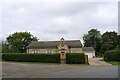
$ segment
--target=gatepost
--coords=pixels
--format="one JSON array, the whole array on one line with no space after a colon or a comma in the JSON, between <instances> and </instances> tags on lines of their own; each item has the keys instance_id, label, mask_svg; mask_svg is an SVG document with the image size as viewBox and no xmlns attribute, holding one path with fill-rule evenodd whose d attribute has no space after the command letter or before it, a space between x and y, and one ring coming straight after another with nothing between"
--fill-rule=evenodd
<instances>
[{"instance_id":1,"label":"gatepost","mask_svg":"<svg viewBox=\"0 0 120 80\"><path fill-rule=\"evenodd\" d=\"M60 56L60 60L61 64L65 64L66 62L66 52L65 51L61 51Z\"/></svg>"}]
</instances>

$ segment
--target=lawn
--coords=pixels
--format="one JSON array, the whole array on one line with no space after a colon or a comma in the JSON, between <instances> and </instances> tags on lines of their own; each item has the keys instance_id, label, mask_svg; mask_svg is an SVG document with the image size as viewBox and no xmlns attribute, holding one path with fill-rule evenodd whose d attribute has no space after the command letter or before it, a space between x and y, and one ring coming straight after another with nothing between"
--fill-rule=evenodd
<instances>
[{"instance_id":1,"label":"lawn","mask_svg":"<svg viewBox=\"0 0 120 80\"><path fill-rule=\"evenodd\" d=\"M107 63L114 65L120 65L120 62L118 61L108 61Z\"/></svg>"}]
</instances>

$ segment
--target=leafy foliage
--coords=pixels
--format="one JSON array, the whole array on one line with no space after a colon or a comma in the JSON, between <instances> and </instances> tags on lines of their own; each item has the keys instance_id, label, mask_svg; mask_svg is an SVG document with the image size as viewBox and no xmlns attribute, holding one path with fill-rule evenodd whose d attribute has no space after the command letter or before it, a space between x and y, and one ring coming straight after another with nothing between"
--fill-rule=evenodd
<instances>
[{"instance_id":1,"label":"leafy foliage","mask_svg":"<svg viewBox=\"0 0 120 80\"><path fill-rule=\"evenodd\" d=\"M114 32L105 32L102 36L102 44L103 44L100 51L102 52L100 53L103 53L108 50L112 50L116 48L118 44L118 37L117 33L113 31Z\"/></svg>"},{"instance_id":2,"label":"leafy foliage","mask_svg":"<svg viewBox=\"0 0 120 80\"><path fill-rule=\"evenodd\" d=\"M12 49L9 49L9 45L5 43L2 43L2 53L7 53L11 52Z\"/></svg>"},{"instance_id":3,"label":"leafy foliage","mask_svg":"<svg viewBox=\"0 0 120 80\"><path fill-rule=\"evenodd\" d=\"M29 46L27 45L33 41L37 41L38 40L37 37L35 37L31 34L28 32L15 32L14 34L10 34L6 39L7 40L5 44L1 45L3 46L3 51L2 49L3 53L10 52L14 52L21 53L26 51L26 46ZM8 51L6 51L7 48Z\"/></svg>"},{"instance_id":4,"label":"leafy foliage","mask_svg":"<svg viewBox=\"0 0 120 80\"><path fill-rule=\"evenodd\" d=\"M71 64L81 64L79 63L85 64L85 57L84 53L67 53L66 56L66 63Z\"/></svg>"},{"instance_id":5,"label":"leafy foliage","mask_svg":"<svg viewBox=\"0 0 120 80\"><path fill-rule=\"evenodd\" d=\"M44 62L47 63L45 62L50 63L60 63L60 54L43 54L45 53L41 54L33 54L19 53L5 53L3 54L2 55L2 60L5 61L10 61L25 62ZM81 64L79 63L84 64L85 64L85 55L82 53L67 53L66 56L66 63L71 64Z\"/></svg>"},{"instance_id":6,"label":"leafy foliage","mask_svg":"<svg viewBox=\"0 0 120 80\"><path fill-rule=\"evenodd\" d=\"M116 48L120 49L120 35L118 35L117 40L117 47Z\"/></svg>"},{"instance_id":7,"label":"leafy foliage","mask_svg":"<svg viewBox=\"0 0 120 80\"><path fill-rule=\"evenodd\" d=\"M0 43L0 54L2 51L2 43Z\"/></svg>"},{"instance_id":8,"label":"leafy foliage","mask_svg":"<svg viewBox=\"0 0 120 80\"><path fill-rule=\"evenodd\" d=\"M105 51L104 56L104 60L107 61L120 61L120 55L119 57L120 53L120 50L107 50L109 51Z\"/></svg>"},{"instance_id":9,"label":"leafy foliage","mask_svg":"<svg viewBox=\"0 0 120 80\"><path fill-rule=\"evenodd\" d=\"M96 29L91 29L90 32L89 30L87 34L84 34L83 41L84 39L84 46L87 47L93 47L97 53L98 51L99 53L101 46L101 38L102 40L101 36L100 31L99 31Z\"/></svg>"},{"instance_id":10,"label":"leafy foliage","mask_svg":"<svg viewBox=\"0 0 120 80\"><path fill-rule=\"evenodd\" d=\"M60 63L60 58L59 54L31 54L21 53L15 54L17 53L4 53L6 54L2 54L2 60L5 61L11 61L24 62L44 62L47 63L45 62L52 63Z\"/></svg>"}]
</instances>

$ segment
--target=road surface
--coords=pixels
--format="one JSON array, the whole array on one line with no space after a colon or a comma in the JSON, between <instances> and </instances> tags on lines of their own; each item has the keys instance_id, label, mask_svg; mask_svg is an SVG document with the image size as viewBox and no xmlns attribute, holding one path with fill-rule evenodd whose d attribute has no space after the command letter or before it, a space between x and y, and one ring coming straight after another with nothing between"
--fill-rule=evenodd
<instances>
[{"instance_id":1,"label":"road surface","mask_svg":"<svg viewBox=\"0 0 120 80\"><path fill-rule=\"evenodd\" d=\"M118 66L107 65L91 66L87 65L89 66L84 65L84 66L79 65L75 65L61 64L50 64L34 63L23 63L7 62L3 62L2 68L3 72L2 71L3 77L4 78L118 78Z\"/></svg>"}]
</instances>

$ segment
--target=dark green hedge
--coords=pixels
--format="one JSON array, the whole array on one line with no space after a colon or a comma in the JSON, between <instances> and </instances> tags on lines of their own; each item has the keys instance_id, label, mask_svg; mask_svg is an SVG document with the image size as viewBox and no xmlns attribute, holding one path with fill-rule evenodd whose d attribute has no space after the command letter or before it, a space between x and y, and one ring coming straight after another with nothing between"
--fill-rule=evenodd
<instances>
[{"instance_id":1,"label":"dark green hedge","mask_svg":"<svg viewBox=\"0 0 120 80\"><path fill-rule=\"evenodd\" d=\"M42 62L55 63L60 63L60 59L59 54L26 54L20 53L16 54L8 53L4 53L6 54L2 54L2 60L5 61L11 61L24 62Z\"/></svg>"},{"instance_id":2,"label":"dark green hedge","mask_svg":"<svg viewBox=\"0 0 120 80\"><path fill-rule=\"evenodd\" d=\"M84 53L67 53L66 56L66 63L69 64L85 64L85 57Z\"/></svg>"},{"instance_id":3,"label":"dark green hedge","mask_svg":"<svg viewBox=\"0 0 120 80\"><path fill-rule=\"evenodd\" d=\"M120 61L120 50L108 50L110 51L106 51L104 54L104 60L107 61Z\"/></svg>"},{"instance_id":4,"label":"dark green hedge","mask_svg":"<svg viewBox=\"0 0 120 80\"><path fill-rule=\"evenodd\" d=\"M19 53L6 53L2 54L2 60L5 61L10 61L25 62L38 62L53 63L60 63L60 54L33 54ZM66 56L66 63L71 64L85 64L85 55L82 53L67 53Z\"/></svg>"}]
</instances>

